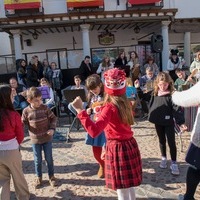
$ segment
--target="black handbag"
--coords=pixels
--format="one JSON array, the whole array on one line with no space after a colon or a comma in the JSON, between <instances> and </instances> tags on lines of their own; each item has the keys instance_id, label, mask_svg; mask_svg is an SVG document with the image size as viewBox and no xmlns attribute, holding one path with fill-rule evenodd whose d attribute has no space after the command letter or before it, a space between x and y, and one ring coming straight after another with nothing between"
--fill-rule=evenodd
<instances>
[{"instance_id":1,"label":"black handbag","mask_svg":"<svg viewBox=\"0 0 200 200\"><path fill-rule=\"evenodd\" d=\"M187 152L185 160L187 163L193 166L198 169L200 169L200 148L196 146L192 143L191 142Z\"/></svg>"}]
</instances>

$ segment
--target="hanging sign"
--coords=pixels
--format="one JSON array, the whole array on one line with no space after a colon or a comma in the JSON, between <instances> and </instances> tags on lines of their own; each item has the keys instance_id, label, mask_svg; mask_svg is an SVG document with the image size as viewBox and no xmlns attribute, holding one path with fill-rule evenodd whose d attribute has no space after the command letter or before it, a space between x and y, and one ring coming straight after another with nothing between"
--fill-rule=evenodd
<instances>
[{"instance_id":1,"label":"hanging sign","mask_svg":"<svg viewBox=\"0 0 200 200\"><path fill-rule=\"evenodd\" d=\"M111 33L107 31L104 33L100 33L102 34L98 35L99 43L101 45L110 45L114 44L115 40L115 38L114 34Z\"/></svg>"}]
</instances>

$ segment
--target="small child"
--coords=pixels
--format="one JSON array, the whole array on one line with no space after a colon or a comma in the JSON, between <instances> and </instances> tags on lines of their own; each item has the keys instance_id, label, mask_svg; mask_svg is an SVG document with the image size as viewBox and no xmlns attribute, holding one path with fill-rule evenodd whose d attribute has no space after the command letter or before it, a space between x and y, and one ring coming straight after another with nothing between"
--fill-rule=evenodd
<instances>
[{"instance_id":1,"label":"small child","mask_svg":"<svg viewBox=\"0 0 200 200\"><path fill-rule=\"evenodd\" d=\"M50 84L46 78L42 78L40 81L41 88L42 87L48 87L48 92L50 92L46 95L49 97L43 99L43 103L49 107L50 109L55 106L54 93L50 85Z\"/></svg>"},{"instance_id":2,"label":"small child","mask_svg":"<svg viewBox=\"0 0 200 200\"><path fill-rule=\"evenodd\" d=\"M50 185L54 187L55 186L57 185L56 180L54 176L54 167L52 153L52 136L53 136L56 125L57 118L56 117L53 113L47 106L42 103L42 95L40 90L35 87L31 87L27 92L27 100L30 104L27 108L23 110L22 116L22 120L24 123L28 125L29 133L31 139L34 156L35 170L37 176L35 185L36 189L42 185L42 150L44 151L45 159L47 163L48 169L49 181Z\"/></svg>"},{"instance_id":3,"label":"small child","mask_svg":"<svg viewBox=\"0 0 200 200\"><path fill-rule=\"evenodd\" d=\"M177 152L175 140L175 128L174 119L179 126L180 124L180 128L184 130L186 128L184 124L184 116L183 109L173 104L171 95L174 90L173 83L173 81L168 73L164 72L160 72L157 76L154 82L154 87L153 96L152 96L150 101L149 116L149 121L155 124L156 131L159 139L159 143L162 156L161 162L159 166L163 169L168 167L167 166L166 143L166 137L167 139L170 150L171 159L171 163L170 167L172 175L179 175L179 169L176 161L177 157Z\"/></svg>"},{"instance_id":4,"label":"small child","mask_svg":"<svg viewBox=\"0 0 200 200\"><path fill-rule=\"evenodd\" d=\"M104 88L106 95L104 99L104 104L101 109L101 111L96 121L94 123L90 118L90 117L84 109L83 111L82 101L79 96L74 100L72 104L76 110L78 114L77 115L84 127L88 132L92 138L99 136L103 130L105 131L106 141L105 164L105 174L106 186L112 189L117 190L118 200L136 200L134 187L140 185L142 180L142 169L140 153L138 147L136 140L133 137L133 133L131 129L131 125L133 124L133 115L131 105L126 96L126 82L125 71L114 68L109 70L104 73L105 83ZM91 91L95 94L95 89Z\"/></svg>"},{"instance_id":5,"label":"small child","mask_svg":"<svg viewBox=\"0 0 200 200\"><path fill-rule=\"evenodd\" d=\"M95 74L91 75L86 79L86 87L88 91L88 103L87 114L90 115L91 119L95 122L98 118L99 113L103 102L103 98L104 90L103 84L99 75ZM90 134L89 132L86 136L86 144L92 146L93 154L99 165L99 169L97 175L100 178L104 178L104 157L102 156L104 149L106 141L105 137L105 133L102 131L98 136L94 138L90 136ZM83 108L85 108L84 104L83 103Z\"/></svg>"},{"instance_id":6,"label":"small child","mask_svg":"<svg viewBox=\"0 0 200 200\"><path fill-rule=\"evenodd\" d=\"M12 101L14 100L14 96L13 91L9 85L0 85L0 182L4 183L5 189L3 193L1 188L1 194L0 199L10 199L10 188L6 189L6 185L10 186L11 175L13 180L13 181L17 199L20 200L29 200L30 196L27 183L25 179L24 174L22 168L22 163L21 154L19 150L19 146L22 142L24 138L24 133L21 118L18 112L14 110Z\"/></svg>"}]
</instances>

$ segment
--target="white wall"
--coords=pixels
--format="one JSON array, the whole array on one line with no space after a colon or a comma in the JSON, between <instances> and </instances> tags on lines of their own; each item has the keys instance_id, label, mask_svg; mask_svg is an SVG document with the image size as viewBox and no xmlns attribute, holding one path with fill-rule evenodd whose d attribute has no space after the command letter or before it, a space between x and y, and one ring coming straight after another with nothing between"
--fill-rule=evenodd
<instances>
[{"instance_id":1,"label":"white wall","mask_svg":"<svg viewBox=\"0 0 200 200\"><path fill-rule=\"evenodd\" d=\"M107 11L122 10L126 10L126 4L127 0L119 0L119 5L117 5L117 0L104 0L104 4L106 12Z\"/></svg>"},{"instance_id":2,"label":"white wall","mask_svg":"<svg viewBox=\"0 0 200 200\"><path fill-rule=\"evenodd\" d=\"M25 52L44 51L47 49L65 48L69 49L73 49L73 36L77 44L75 44L76 49L82 49L82 32L74 31L73 33L69 32L65 33L65 32L60 33L56 33L40 34L37 40L34 40L31 35L29 36L23 36L23 41L27 39L31 39L32 43L32 47L31 45L30 47L26 45L26 42L24 42L24 48L23 53ZM132 40L133 37L135 37L133 32L131 31L126 31L121 30L112 33L115 35L115 39L116 43L111 46L127 46L137 44L137 40ZM90 42L91 48L95 48L104 47L106 46L99 45L98 36L101 32L102 31L93 31L89 33L90 37ZM139 37L139 36L140 35L136 36Z\"/></svg>"},{"instance_id":3,"label":"white wall","mask_svg":"<svg viewBox=\"0 0 200 200\"><path fill-rule=\"evenodd\" d=\"M164 0L164 8L176 8L178 9L178 13L177 11L175 18L200 18L200 1L198 0Z\"/></svg>"},{"instance_id":4,"label":"white wall","mask_svg":"<svg viewBox=\"0 0 200 200\"><path fill-rule=\"evenodd\" d=\"M4 2L4 0L0 0L0 18L4 18L5 16Z\"/></svg>"},{"instance_id":5,"label":"white wall","mask_svg":"<svg viewBox=\"0 0 200 200\"><path fill-rule=\"evenodd\" d=\"M0 47L1 45L0 51L0 55L7 55L11 54L12 51L11 50L10 39L8 34L3 32L1 32L0 35Z\"/></svg>"},{"instance_id":6,"label":"white wall","mask_svg":"<svg viewBox=\"0 0 200 200\"><path fill-rule=\"evenodd\" d=\"M43 0L44 14L50 14L65 13L67 12L67 9L66 0Z\"/></svg>"}]
</instances>

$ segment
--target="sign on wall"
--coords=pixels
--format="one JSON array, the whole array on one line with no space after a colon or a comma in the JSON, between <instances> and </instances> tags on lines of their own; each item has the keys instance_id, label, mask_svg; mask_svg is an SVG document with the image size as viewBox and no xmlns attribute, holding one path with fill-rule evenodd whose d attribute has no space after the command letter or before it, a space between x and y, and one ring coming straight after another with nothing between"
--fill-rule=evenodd
<instances>
[{"instance_id":1,"label":"sign on wall","mask_svg":"<svg viewBox=\"0 0 200 200\"><path fill-rule=\"evenodd\" d=\"M96 7L103 6L104 4L104 0L67 0L67 7L70 8L90 7Z\"/></svg>"},{"instance_id":2,"label":"sign on wall","mask_svg":"<svg viewBox=\"0 0 200 200\"><path fill-rule=\"evenodd\" d=\"M115 40L115 38L114 34L110 33L112 32L107 31L104 33L100 33L102 34L98 35L99 43L101 45L110 45L114 44Z\"/></svg>"},{"instance_id":3,"label":"sign on wall","mask_svg":"<svg viewBox=\"0 0 200 200\"><path fill-rule=\"evenodd\" d=\"M156 3L162 1L160 0L128 0L128 4L129 3L132 5L145 4L151 4Z\"/></svg>"},{"instance_id":4,"label":"sign on wall","mask_svg":"<svg viewBox=\"0 0 200 200\"><path fill-rule=\"evenodd\" d=\"M6 10L14 10L27 9L40 8L41 4L41 0L4 0L4 5Z\"/></svg>"}]
</instances>

